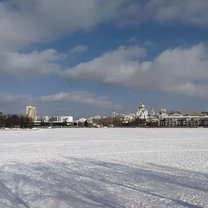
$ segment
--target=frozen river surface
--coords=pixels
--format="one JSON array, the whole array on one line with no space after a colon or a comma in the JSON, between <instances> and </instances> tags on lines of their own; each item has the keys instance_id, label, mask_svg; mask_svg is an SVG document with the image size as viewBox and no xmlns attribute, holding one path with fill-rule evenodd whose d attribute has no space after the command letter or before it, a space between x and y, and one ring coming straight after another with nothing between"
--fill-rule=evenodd
<instances>
[{"instance_id":1,"label":"frozen river surface","mask_svg":"<svg viewBox=\"0 0 208 208\"><path fill-rule=\"evenodd\" d=\"M0 130L0 208L63 208L74 207L78 208L93 207L108 207L112 208L117 207L121 208L126 207L150 207L154 208L173 207L189 207L193 208L208 207L208 129L138 129L64 129L30 130Z\"/></svg>"}]
</instances>

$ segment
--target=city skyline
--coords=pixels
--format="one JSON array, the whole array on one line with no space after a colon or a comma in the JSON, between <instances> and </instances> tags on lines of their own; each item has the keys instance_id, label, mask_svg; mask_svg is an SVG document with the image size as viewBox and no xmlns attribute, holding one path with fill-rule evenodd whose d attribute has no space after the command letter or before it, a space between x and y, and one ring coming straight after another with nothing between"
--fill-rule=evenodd
<instances>
[{"instance_id":1,"label":"city skyline","mask_svg":"<svg viewBox=\"0 0 208 208\"><path fill-rule=\"evenodd\" d=\"M34 106L30 105L25 106L25 115L33 120L39 120L43 119L44 120L48 120L49 118L58 117L64 117L62 118L71 117L77 119L87 119L98 118L96 119L111 117L121 117L130 116L137 117L141 119L144 119L148 117L162 115L186 116L203 116L207 117L208 113L208 111L188 112L187 111L183 112L179 110L173 109L160 108L156 110L154 108L150 108L149 106L142 102L138 102L140 103L136 106L135 105L135 110L132 112L113 111L108 114L101 114L103 113L97 114L91 114L86 117L83 114L78 117L72 113L70 114L59 114L61 113L46 114L45 112L39 113L38 106Z\"/></svg>"},{"instance_id":2,"label":"city skyline","mask_svg":"<svg viewBox=\"0 0 208 208\"><path fill-rule=\"evenodd\" d=\"M185 0L181 1L161 0L136 1L132 0L79 0L75 1L67 0L42 0L26 1L9 0L0 2L0 76L1 80L0 97L0 111L4 113L18 113L23 114L26 105L30 104L38 107L39 114L60 115L72 115L76 117L100 114L105 115L113 111L129 113L135 112L139 100L157 110L164 108L171 110L179 110L183 112L195 112L208 111L208 94L207 90L208 80L208 52L207 48L208 26L208 2L201 0Z\"/></svg>"}]
</instances>

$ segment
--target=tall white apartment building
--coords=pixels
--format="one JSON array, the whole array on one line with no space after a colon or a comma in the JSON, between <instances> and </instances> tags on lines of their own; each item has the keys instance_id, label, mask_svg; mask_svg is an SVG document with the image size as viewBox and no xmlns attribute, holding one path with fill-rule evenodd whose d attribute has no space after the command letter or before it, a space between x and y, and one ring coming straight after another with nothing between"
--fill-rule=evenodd
<instances>
[{"instance_id":1,"label":"tall white apartment building","mask_svg":"<svg viewBox=\"0 0 208 208\"><path fill-rule=\"evenodd\" d=\"M34 121L36 120L37 116L37 111L35 106L26 106L26 116L30 118Z\"/></svg>"}]
</instances>

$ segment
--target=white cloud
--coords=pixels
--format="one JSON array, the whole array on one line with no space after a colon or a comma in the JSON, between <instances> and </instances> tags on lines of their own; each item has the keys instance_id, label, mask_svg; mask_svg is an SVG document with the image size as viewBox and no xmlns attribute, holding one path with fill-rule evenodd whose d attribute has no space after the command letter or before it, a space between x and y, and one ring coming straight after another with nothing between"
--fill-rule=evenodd
<instances>
[{"instance_id":1,"label":"white cloud","mask_svg":"<svg viewBox=\"0 0 208 208\"><path fill-rule=\"evenodd\" d=\"M204 0L157 0L135 1L131 1L126 3L126 5L119 16L119 20L122 25L124 24L139 23L149 21L153 21L163 23L172 23L176 22L191 25L204 26L208 26L208 12L207 14L208 6L208 1Z\"/></svg>"},{"instance_id":2,"label":"white cloud","mask_svg":"<svg viewBox=\"0 0 208 208\"><path fill-rule=\"evenodd\" d=\"M69 51L74 54L77 54L85 52L88 50L88 46L84 44L79 44L81 45L78 45L71 49L73 50Z\"/></svg>"},{"instance_id":3,"label":"white cloud","mask_svg":"<svg viewBox=\"0 0 208 208\"><path fill-rule=\"evenodd\" d=\"M37 102L35 101L37 100L33 97L29 95L22 95L16 96L4 93L0 93L0 112L7 113L13 113L17 114L20 113L24 114L25 112L25 106L29 104Z\"/></svg>"},{"instance_id":4,"label":"white cloud","mask_svg":"<svg viewBox=\"0 0 208 208\"><path fill-rule=\"evenodd\" d=\"M119 106L115 104L106 97L100 96L98 96L86 91L75 91L71 92L61 92L56 94L44 96L40 97L40 101L44 103L64 102L69 102L78 103L84 105L92 106L100 108L109 109L115 109L119 108Z\"/></svg>"},{"instance_id":5,"label":"white cloud","mask_svg":"<svg viewBox=\"0 0 208 208\"><path fill-rule=\"evenodd\" d=\"M27 54L15 52L0 52L0 72L1 78L7 77L12 78L21 78L39 76L46 76L51 74L56 73L59 71L59 64L56 62L64 58L64 55L60 54L59 54L53 49L49 49L44 51L39 52L35 51L31 53Z\"/></svg>"},{"instance_id":6,"label":"white cloud","mask_svg":"<svg viewBox=\"0 0 208 208\"><path fill-rule=\"evenodd\" d=\"M135 47L120 47L117 51L113 51L113 52L103 54L102 56L95 59L91 61L86 63L82 63L78 65L74 68L68 70L64 72L64 77L67 77L71 79L96 80L104 82L102 83L117 84L122 83L131 78L132 75L134 74L137 67L137 63L136 59L144 55L145 51L145 50L137 46Z\"/></svg>"},{"instance_id":7,"label":"white cloud","mask_svg":"<svg viewBox=\"0 0 208 208\"><path fill-rule=\"evenodd\" d=\"M146 5L146 10L150 16L151 16L157 20L162 22L175 21L181 21L188 24L199 25L204 25L208 26L208 12L207 14L208 6L208 1L204 0L182 0L184 1L178 0L173 0L175 1L169 0L149 0L147 4Z\"/></svg>"},{"instance_id":8,"label":"white cloud","mask_svg":"<svg viewBox=\"0 0 208 208\"><path fill-rule=\"evenodd\" d=\"M16 98L14 96L8 95L1 93L0 94L0 98L1 96L0 103L1 108L2 106L6 106L10 103L15 101Z\"/></svg>"},{"instance_id":9,"label":"white cloud","mask_svg":"<svg viewBox=\"0 0 208 208\"><path fill-rule=\"evenodd\" d=\"M32 43L39 43L47 41L69 33L70 34L77 31L87 31L101 23L110 21L119 15L119 9L125 0L75 0L35 0L31 1L25 0L9 0L7 1L0 2L0 45L4 50L20 48Z\"/></svg>"},{"instance_id":10,"label":"white cloud","mask_svg":"<svg viewBox=\"0 0 208 208\"><path fill-rule=\"evenodd\" d=\"M61 92L54 94L38 96L26 95L13 95L4 93L0 93L0 112L7 113L13 113L17 114L19 113L24 114L26 105L35 105L38 110L38 114L45 114L50 111L52 114L67 114L70 110L72 115L79 114L78 109L82 110L84 114L93 114L97 109L99 113L102 108L102 112L107 110L108 111L116 110L120 109L120 105L116 104L107 97L97 95L87 91L72 91L70 92ZM74 109L74 111L71 110Z\"/></svg>"},{"instance_id":11,"label":"white cloud","mask_svg":"<svg viewBox=\"0 0 208 208\"><path fill-rule=\"evenodd\" d=\"M0 40L1 50L16 50L28 46L29 44L46 42L78 31L88 31L93 28L102 23L113 21L120 21L127 24L131 22L151 21L154 20L161 22L182 22L186 24L201 25L208 26L208 2L205 0L152 0L145 1L125 0L60 0L35 0L31 1L25 0L9 0L0 2Z\"/></svg>"},{"instance_id":12,"label":"white cloud","mask_svg":"<svg viewBox=\"0 0 208 208\"><path fill-rule=\"evenodd\" d=\"M91 80L106 84L128 87L140 90L145 90L163 92L182 95L190 97L198 97L203 98L208 96L207 88L208 84L208 72L207 68L208 62L208 54L206 48L202 43L189 48L178 48L165 50L153 60L142 61L145 49L137 47L120 47L115 51L103 54L103 55L91 61L80 64L64 72L63 76L69 79L84 80Z\"/></svg>"}]
</instances>

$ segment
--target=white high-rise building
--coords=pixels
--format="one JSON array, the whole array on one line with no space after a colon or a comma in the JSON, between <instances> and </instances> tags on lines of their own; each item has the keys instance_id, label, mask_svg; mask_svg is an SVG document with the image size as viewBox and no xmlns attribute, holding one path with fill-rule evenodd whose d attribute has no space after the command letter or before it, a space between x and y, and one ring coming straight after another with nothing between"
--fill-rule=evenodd
<instances>
[{"instance_id":1,"label":"white high-rise building","mask_svg":"<svg viewBox=\"0 0 208 208\"><path fill-rule=\"evenodd\" d=\"M26 106L26 116L30 118L34 121L36 120L37 116L37 111L35 106Z\"/></svg>"}]
</instances>

